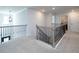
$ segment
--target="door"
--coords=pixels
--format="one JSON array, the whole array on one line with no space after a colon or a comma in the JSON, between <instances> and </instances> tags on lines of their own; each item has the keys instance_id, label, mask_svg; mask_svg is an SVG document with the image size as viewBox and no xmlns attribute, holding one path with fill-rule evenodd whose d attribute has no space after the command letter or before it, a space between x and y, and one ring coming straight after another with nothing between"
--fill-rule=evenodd
<instances>
[{"instance_id":1,"label":"door","mask_svg":"<svg viewBox=\"0 0 79 59\"><path fill-rule=\"evenodd\" d=\"M79 32L79 14L75 14L71 16L69 16L68 22L69 30L75 32Z\"/></svg>"}]
</instances>

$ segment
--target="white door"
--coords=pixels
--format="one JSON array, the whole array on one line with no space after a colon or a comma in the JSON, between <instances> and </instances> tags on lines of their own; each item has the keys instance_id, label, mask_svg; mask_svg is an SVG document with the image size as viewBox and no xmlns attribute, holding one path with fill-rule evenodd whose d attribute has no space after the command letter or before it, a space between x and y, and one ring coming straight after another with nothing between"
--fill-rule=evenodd
<instances>
[{"instance_id":1,"label":"white door","mask_svg":"<svg viewBox=\"0 0 79 59\"><path fill-rule=\"evenodd\" d=\"M75 32L79 32L79 14L76 14L72 16L69 16L68 22L69 30Z\"/></svg>"}]
</instances>

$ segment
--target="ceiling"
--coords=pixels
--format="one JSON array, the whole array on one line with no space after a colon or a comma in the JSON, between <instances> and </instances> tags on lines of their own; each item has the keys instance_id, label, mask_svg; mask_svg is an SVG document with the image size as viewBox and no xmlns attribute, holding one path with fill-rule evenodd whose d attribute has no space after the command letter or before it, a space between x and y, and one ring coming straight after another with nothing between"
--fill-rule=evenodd
<instances>
[{"instance_id":1,"label":"ceiling","mask_svg":"<svg viewBox=\"0 0 79 59\"><path fill-rule=\"evenodd\" d=\"M40 10L45 10L46 13L52 13L55 14L53 13L60 14L65 13L70 11L73 10L79 9L79 6L38 6L40 7L36 6L34 8L34 6L30 8L38 10L42 11ZM55 10L52 10L52 8L55 8Z\"/></svg>"},{"instance_id":2,"label":"ceiling","mask_svg":"<svg viewBox=\"0 0 79 59\"><path fill-rule=\"evenodd\" d=\"M0 13L9 13L9 9L10 11L11 9L12 13L18 12L18 11L23 9L26 8L37 10L42 11L40 10L45 10L45 13L51 13L55 14L53 13L59 14L68 12L72 10L79 9L79 6L0 6ZM52 10L52 8L55 8L55 10Z\"/></svg>"},{"instance_id":3,"label":"ceiling","mask_svg":"<svg viewBox=\"0 0 79 59\"><path fill-rule=\"evenodd\" d=\"M18 11L23 9L27 7L24 6L0 6L0 13L5 13L3 14L9 13L10 9L12 13L18 12Z\"/></svg>"}]
</instances>

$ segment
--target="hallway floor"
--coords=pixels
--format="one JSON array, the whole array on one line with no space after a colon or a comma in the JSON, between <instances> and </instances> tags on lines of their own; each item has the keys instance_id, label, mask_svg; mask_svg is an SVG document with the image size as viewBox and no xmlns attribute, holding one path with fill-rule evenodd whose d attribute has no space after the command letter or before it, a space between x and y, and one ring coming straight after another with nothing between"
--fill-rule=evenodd
<instances>
[{"instance_id":1,"label":"hallway floor","mask_svg":"<svg viewBox=\"0 0 79 59\"><path fill-rule=\"evenodd\" d=\"M12 40L1 45L0 46L0 53L69 53L67 52L72 53L70 52L75 53L79 53L79 33L69 32L67 32L63 37L58 44L59 45L55 48L52 47L52 46L38 40L31 38L22 38L21 40L21 38L14 40Z\"/></svg>"}]
</instances>

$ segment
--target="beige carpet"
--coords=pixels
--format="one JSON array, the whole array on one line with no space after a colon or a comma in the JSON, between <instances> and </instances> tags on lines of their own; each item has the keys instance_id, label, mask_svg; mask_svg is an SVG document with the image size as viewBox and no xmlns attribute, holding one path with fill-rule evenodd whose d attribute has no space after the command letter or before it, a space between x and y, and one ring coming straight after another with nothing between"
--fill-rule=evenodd
<instances>
[{"instance_id":1,"label":"beige carpet","mask_svg":"<svg viewBox=\"0 0 79 59\"><path fill-rule=\"evenodd\" d=\"M34 39L30 37L31 38L28 37L24 38L20 38L13 40L11 40L1 45L0 46L0 53L66 53L70 52L74 53L77 52L75 53L79 52L79 33L69 32L68 31L60 41L58 44L59 45L55 48L52 47L52 46L45 43L41 41Z\"/></svg>"}]
</instances>

